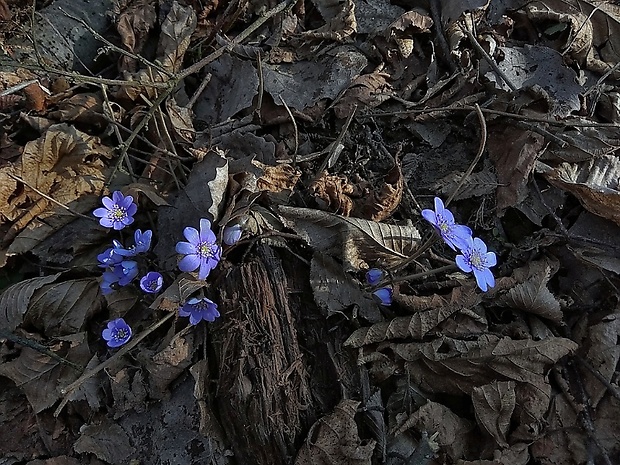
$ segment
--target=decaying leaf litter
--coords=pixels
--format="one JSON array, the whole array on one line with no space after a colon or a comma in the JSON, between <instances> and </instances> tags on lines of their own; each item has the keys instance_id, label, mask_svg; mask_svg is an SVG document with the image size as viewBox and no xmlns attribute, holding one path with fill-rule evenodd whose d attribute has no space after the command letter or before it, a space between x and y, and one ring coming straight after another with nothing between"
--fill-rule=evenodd
<instances>
[{"instance_id":1,"label":"decaying leaf litter","mask_svg":"<svg viewBox=\"0 0 620 465\"><path fill-rule=\"evenodd\" d=\"M0 78L0 208L2 291L0 298L2 463L54 464L99 463L414 464L620 463L619 312L618 305L620 197L618 157L620 8L609 2L580 0L395 2L385 0L220 2L112 1L93 20L69 2L58 0L33 12L25 2L0 2L0 32L3 36ZM488 290L454 261L464 250L452 250L432 229L442 232L436 197L498 258ZM163 276L163 289L148 294L137 276L130 285L119 286L114 255L104 255L114 238L137 265ZM194 241L185 228L201 229L206 219L216 238L210 250L222 254L204 281L188 265ZM106 229L93 214L106 196L118 206L119 193L136 203L134 221L121 230ZM79 33L93 41L94 50L72 43ZM112 330L130 328L112 349ZM368 269L378 269L374 288L365 280ZM435 204L432 225L421 216ZM57 41L67 26L76 34ZM152 232L148 247L140 234Z\"/></svg>"}]
</instances>

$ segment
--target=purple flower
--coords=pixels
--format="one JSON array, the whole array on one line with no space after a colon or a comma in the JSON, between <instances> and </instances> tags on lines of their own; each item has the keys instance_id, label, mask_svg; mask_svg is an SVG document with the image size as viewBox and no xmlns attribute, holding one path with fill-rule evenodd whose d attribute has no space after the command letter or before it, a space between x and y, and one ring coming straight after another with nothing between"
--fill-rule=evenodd
<instances>
[{"instance_id":1,"label":"purple flower","mask_svg":"<svg viewBox=\"0 0 620 465\"><path fill-rule=\"evenodd\" d=\"M122 255L118 254L118 250L119 250L116 246L116 240L115 243L115 247L110 248L106 249L103 253L97 255L97 258L100 263L98 266L103 268L112 267L120 263L123 259Z\"/></svg>"},{"instance_id":2,"label":"purple flower","mask_svg":"<svg viewBox=\"0 0 620 465\"><path fill-rule=\"evenodd\" d=\"M118 318L107 323L107 328L102 331L102 337L107 341L107 345L112 348L116 348L121 346L128 342L132 335L131 327L127 324L123 318Z\"/></svg>"},{"instance_id":3,"label":"purple flower","mask_svg":"<svg viewBox=\"0 0 620 465\"><path fill-rule=\"evenodd\" d=\"M199 299L197 298L190 298L179 310L179 315L183 317L189 316L191 325L196 325L202 320L213 322L220 314L217 309L217 304L206 298Z\"/></svg>"},{"instance_id":4,"label":"purple flower","mask_svg":"<svg viewBox=\"0 0 620 465\"><path fill-rule=\"evenodd\" d=\"M240 239L243 231L240 224L233 224L235 225L225 227L223 233L223 242L228 245L231 246L238 242Z\"/></svg>"},{"instance_id":5,"label":"purple flower","mask_svg":"<svg viewBox=\"0 0 620 465\"><path fill-rule=\"evenodd\" d=\"M118 286L126 286L138 275L138 269L137 262L133 261L125 260L116 265L110 270L103 272L103 280L101 284L102 293L106 295L112 292Z\"/></svg>"},{"instance_id":6,"label":"purple flower","mask_svg":"<svg viewBox=\"0 0 620 465\"><path fill-rule=\"evenodd\" d=\"M494 287L495 281L493 274L489 269L497 264L496 254L492 252L487 252L487 246L481 239L470 237L465 248L462 249L462 255L457 255L455 260L458 267L465 272L473 272L478 286L483 292L487 291L488 287Z\"/></svg>"},{"instance_id":7,"label":"purple flower","mask_svg":"<svg viewBox=\"0 0 620 465\"><path fill-rule=\"evenodd\" d=\"M191 272L199 268L198 278L202 280L206 279L211 270L217 265L221 257L221 249L216 242L216 236L210 228L211 224L209 220L205 219L200 219L200 234L195 228L187 227L184 230L184 235L188 242L179 241L176 245L176 252L185 255L179 262L179 270L186 272Z\"/></svg>"},{"instance_id":8,"label":"purple flower","mask_svg":"<svg viewBox=\"0 0 620 465\"><path fill-rule=\"evenodd\" d=\"M98 208L94 210L93 215L100 218L100 225L109 228L113 227L116 230L120 230L134 222L134 216L137 211L137 205L133 201L133 196L124 196L119 190L112 193L112 198L108 197L103 197L102 202L105 208Z\"/></svg>"},{"instance_id":9,"label":"purple flower","mask_svg":"<svg viewBox=\"0 0 620 465\"><path fill-rule=\"evenodd\" d=\"M139 229L137 229L134 234L134 245L126 249L121 247L115 252L118 254L124 256L128 256L132 257L138 255L139 253L143 253L147 252L150 248L152 236L152 231L147 229L144 233Z\"/></svg>"},{"instance_id":10,"label":"purple flower","mask_svg":"<svg viewBox=\"0 0 620 465\"><path fill-rule=\"evenodd\" d=\"M435 211L428 209L424 209L421 213L426 220L433 225L436 230L440 235L446 244L454 250L457 248L462 249L467 246L467 239L472 237L472 232L469 227L455 223L453 214L449 210L445 208L441 199L437 197L434 198Z\"/></svg>"},{"instance_id":11,"label":"purple flower","mask_svg":"<svg viewBox=\"0 0 620 465\"><path fill-rule=\"evenodd\" d=\"M372 293L373 297L376 301L382 305L386 306L390 306L392 302L393 289L384 287L379 289L378 289Z\"/></svg>"},{"instance_id":12,"label":"purple flower","mask_svg":"<svg viewBox=\"0 0 620 465\"><path fill-rule=\"evenodd\" d=\"M156 293L160 291L163 285L163 277L160 273L151 271L141 278L140 283L140 287L144 292L149 293Z\"/></svg>"},{"instance_id":13,"label":"purple flower","mask_svg":"<svg viewBox=\"0 0 620 465\"><path fill-rule=\"evenodd\" d=\"M375 268L370 268L366 273L366 280L367 284L373 286L379 283L379 281L383 278L383 274L384 274L382 270Z\"/></svg>"}]
</instances>

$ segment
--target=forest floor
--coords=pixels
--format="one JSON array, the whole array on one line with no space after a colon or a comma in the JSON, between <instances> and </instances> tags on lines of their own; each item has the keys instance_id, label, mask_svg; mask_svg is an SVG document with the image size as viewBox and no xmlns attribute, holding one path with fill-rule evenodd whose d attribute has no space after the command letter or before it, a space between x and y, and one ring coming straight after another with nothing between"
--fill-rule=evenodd
<instances>
[{"instance_id":1,"label":"forest floor","mask_svg":"<svg viewBox=\"0 0 620 465\"><path fill-rule=\"evenodd\" d=\"M620 463L620 151L620 6L597 0L295 0L104 0L0 1L0 465L151 464L555 465Z\"/></svg>"}]
</instances>

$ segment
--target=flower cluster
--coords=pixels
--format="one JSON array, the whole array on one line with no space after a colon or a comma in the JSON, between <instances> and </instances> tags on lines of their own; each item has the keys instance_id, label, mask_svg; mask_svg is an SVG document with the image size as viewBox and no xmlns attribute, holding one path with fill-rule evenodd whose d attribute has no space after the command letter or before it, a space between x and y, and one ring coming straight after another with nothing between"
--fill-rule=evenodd
<instances>
[{"instance_id":1,"label":"flower cluster","mask_svg":"<svg viewBox=\"0 0 620 465\"><path fill-rule=\"evenodd\" d=\"M129 285L140 273L140 255L145 254L150 250L153 235L151 230L144 231L137 229L134 233L134 243L127 248L118 240L112 240L112 246L97 256L100 267L104 269L101 285L102 294L107 295L120 287ZM192 227L186 227L183 232L186 241L179 241L176 245L176 253L183 255L178 265L182 272L197 272L198 280L205 280L221 259L222 250L212 229L210 221L204 218L199 220L199 230ZM131 196L125 196L117 190L109 197L103 197L102 202L104 207L94 210L93 215L100 218L99 223L104 227L120 230L133 223L137 208ZM203 320L212 322L220 316L216 303L205 297L191 297L179 307L179 316L188 317L191 324L196 325ZM107 341L107 345L112 348L120 347L130 339L132 334L131 328L121 317L109 322L102 332L103 339ZM146 271L139 280L139 286L145 294L156 294L163 288L164 280L162 274L156 271ZM243 232L241 224L234 224L222 230L222 241L230 247L239 241Z\"/></svg>"},{"instance_id":2,"label":"flower cluster","mask_svg":"<svg viewBox=\"0 0 620 465\"><path fill-rule=\"evenodd\" d=\"M393 290L388 287L380 287L372 292L373 299L382 305L387 306L391 306L392 300ZM381 269L373 268L366 271L366 281L368 285L373 286L378 285L383 278L384 273Z\"/></svg>"},{"instance_id":3,"label":"flower cluster","mask_svg":"<svg viewBox=\"0 0 620 465\"><path fill-rule=\"evenodd\" d=\"M456 251L457 249L461 252L455 259L456 265L464 272L473 272L478 287L484 292L495 285L495 279L489 268L497 264L496 253L488 252L486 244L479 238L473 237L471 229L467 226L456 224L453 215L444 205L440 198L435 197L434 201L435 211L428 209L422 210L422 216L431 224L447 245Z\"/></svg>"}]
</instances>

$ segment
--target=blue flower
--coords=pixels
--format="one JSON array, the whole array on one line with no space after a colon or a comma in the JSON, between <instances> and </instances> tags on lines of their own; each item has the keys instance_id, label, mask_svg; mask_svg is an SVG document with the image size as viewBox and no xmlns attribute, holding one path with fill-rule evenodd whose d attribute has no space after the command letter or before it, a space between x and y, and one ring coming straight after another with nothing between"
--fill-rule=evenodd
<instances>
[{"instance_id":1,"label":"blue flower","mask_svg":"<svg viewBox=\"0 0 620 465\"><path fill-rule=\"evenodd\" d=\"M378 289L372 293L374 299L380 304L386 306L390 306L392 302L393 290L387 287L382 288Z\"/></svg>"},{"instance_id":2,"label":"blue flower","mask_svg":"<svg viewBox=\"0 0 620 465\"><path fill-rule=\"evenodd\" d=\"M197 298L190 298L179 310L179 315L183 317L189 316L191 325L196 325L202 320L213 322L220 314L217 309L217 304L206 298L199 299Z\"/></svg>"},{"instance_id":3,"label":"blue flower","mask_svg":"<svg viewBox=\"0 0 620 465\"><path fill-rule=\"evenodd\" d=\"M103 253L97 255L97 258L100 264L98 266L103 268L112 267L120 263L123 259L122 255L118 254L118 250L119 250L116 246L117 241L115 241L115 247L110 248L106 249ZM120 245L120 243L117 244Z\"/></svg>"},{"instance_id":4,"label":"blue flower","mask_svg":"<svg viewBox=\"0 0 620 465\"><path fill-rule=\"evenodd\" d=\"M379 283L382 278L383 278L383 274L384 274L382 270L375 268L370 268L366 273L366 280L367 284L373 286Z\"/></svg>"},{"instance_id":5,"label":"blue flower","mask_svg":"<svg viewBox=\"0 0 620 465\"><path fill-rule=\"evenodd\" d=\"M497 264L496 254L492 252L487 252L487 246L480 238L470 238L467 242L466 247L461 250L462 255L457 255L455 260L458 267L463 271L468 273L473 271L478 287L484 292L488 291L488 287L494 287L495 281L493 274L489 269Z\"/></svg>"},{"instance_id":6,"label":"blue flower","mask_svg":"<svg viewBox=\"0 0 620 465\"><path fill-rule=\"evenodd\" d=\"M469 227L455 223L453 214L449 210L445 208L441 199L437 197L434 198L435 211L428 209L422 210L421 214L428 222L432 224L435 229L440 235L446 244L454 250L457 248L462 249L467 246L467 239L472 237L472 232Z\"/></svg>"},{"instance_id":7,"label":"blue flower","mask_svg":"<svg viewBox=\"0 0 620 465\"><path fill-rule=\"evenodd\" d=\"M101 284L102 293L106 295L112 292L118 286L126 286L138 275L138 264L134 261L125 260L114 266L111 270L103 272L103 280Z\"/></svg>"},{"instance_id":8,"label":"blue flower","mask_svg":"<svg viewBox=\"0 0 620 465\"><path fill-rule=\"evenodd\" d=\"M121 247L116 251L119 255L132 257L138 255L138 254L147 252L150 248L152 236L152 230L146 230L143 234L141 229L137 229L134 234L134 245L128 248Z\"/></svg>"},{"instance_id":9,"label":"blue flower","mask_svg":"<svg viewBox=\"0 0 620 465\"><path fill-rule=\"evenodd\" d=\"M116 230L120 230L134 222L134 216L137 211L137 205L133 201L133 196L124 196L120 191L116 191L112 194L112 198L108 197L103 197L102 202L105 208L98 208L94 210L93 215L100 218L100 225L109 228L113 228Z\"/></svg>"},{"instance_id":10,"label":"blue flower","mask_svg":"<svg viewBox=\"0 0 620 465\"><path fill-rule=\"evenodd\" d=\"M156 293L160 291L163 285L163 277L160 273L151 271L141 278L140 283L140 287L144 292L149 293Z\"/></svg>"},{"instance_id":11,"label":"blue flower","mask_svg":"<svg viewBox=\"0 0 620 465\"><path fill-rule=\"evenodd\" d=\"M216 236L210 228L211 224L209 220L205 219L200 219L200 232L191 227L184 228L184 235L188 242L179 241L176 245L176 252L185 255L179 262L179 270L186 272L192 272L199 268L198 278L202 280L206 279L211 270L217 265L221 257L221 249L216 242Z\"/></svg>"},{"instance_id":12,"label":"blue flower","mask_svg":"<svg viewBox=\"0 0 620 465\"><path fill-rule=\"evenodd\" d=\"M102 337L107 341L107 345L112 348L116 348L121 346L128 342L132 335L131 327L127 324L123 318L119 318L109 322L106 329L102 330Z\"/></svg>"},{"instance_id":13,"label":"blue flower","mask_svg":"<svg viewBox=\"0 0 620 465\"><path fill-rule=\"evenodd\" d=\"M233 224L235 225L225 227L223 233L223 242L228 245L231 246L238 242L240 239L243 231L240 224Z\"/></svg>"}]
</instances>

